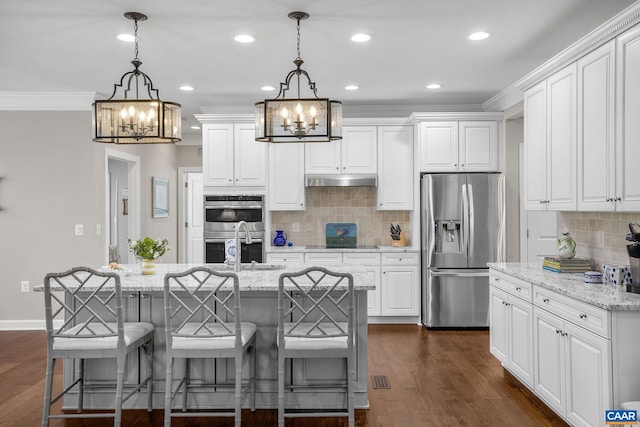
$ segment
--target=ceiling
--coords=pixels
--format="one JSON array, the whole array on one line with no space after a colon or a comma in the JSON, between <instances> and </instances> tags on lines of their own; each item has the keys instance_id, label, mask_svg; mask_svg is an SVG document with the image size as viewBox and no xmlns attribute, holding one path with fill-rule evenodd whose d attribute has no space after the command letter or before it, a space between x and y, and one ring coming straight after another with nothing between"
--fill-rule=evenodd
<instances>
[{"instance_id":1,"label":"ceiling","mask_svg":"<svg viewBox=\"0 0 640 427\"><path fill-rule=\"evenodd\" d=\"M196 123L194 113L242 109L250 110L256 101L275 97L277 92L262 92L261 86L278 86L292 68L296 53L296 23L286 15L293 10L304 10L312 16L301 23L301 56L312 79L317 83L318 95L342 101L345 106L404 105L423 107L425 111L440 108L464 110L479 106L634 2L630 0L237 0L214 0L0 0L0 91L49 91L96 92L98 98L107 98L122 74L132 69L130 62L134 56L133 44L116 40L116 34L133 32L133 22L123 17L126 11L144 12L150 19L139 24L139 58L162 98L183 104L183 135L199 133L188 128ZM490 32L491 38L475 43L466 37L478 29ZM249 33L257 39L253 44L239 44L232 39L239 33ZM350 36L363 31L373 37L368 43L353 43ZM427 90L427 83L442 83L442 89ZM177 88L187 83L196 90L183 92ZM356 91L344 90L349 83L360 86Z\"/></svg>"}]
</instances>

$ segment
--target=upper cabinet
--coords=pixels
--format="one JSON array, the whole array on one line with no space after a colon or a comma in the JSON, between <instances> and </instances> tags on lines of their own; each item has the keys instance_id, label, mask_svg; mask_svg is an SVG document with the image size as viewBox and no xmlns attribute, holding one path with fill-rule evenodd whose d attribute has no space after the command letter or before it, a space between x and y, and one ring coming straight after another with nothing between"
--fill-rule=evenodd
<instances>
[{"instance_id":1,"label":"upper cabinet","mask_svg":"<svg viewBox=\"0 0 640 427\"><path fill-rule=\"evenodd\" d=\"M377 210L413 210L413 126L388 126L378 126L377 132L378 136L378 173L377 196Z\"/></svg>"},{"instance_id":2,"label":"upper cabinet","mask_svg":"<svg viewBox=\"0 0 640 427\"><path fill-rule=\"evenodd\" d=\"M527 210L576 210L576 86L576 64L574 63L553 75L546 80L526 91L524 97L525 127L524 203Z\"/></svg>"},{"instance_id":3,"label":"upper cabinet","mask_svg":"<svg viewBox=\"0 0 640 427\"><path fill-rule=\"evenodd\" d=\"M267 144L255 141L255 124L251 123L213 123L203 124L202 134L203 138L203 183L205 187L218 187L230 190L239 187L245 189L249 187L256 191L264 191L267 179Z\"/></svg>"},{"instance_id":4,"label":"upper cabinet","mask_svg":"<svg viewBox=\"0 0 640 427\"><path fill-rule=\"evenodd\" d=\"M615 99L615 41L611 41L577 61L578 81L578 153L577 159L578 181L578 190L577 209L584 211L606 211L613 210L616 204L615 165L615 119L614 115Z\"/></svg>"},{"instance_id":5,"label":"upper cabinet","mask_svg":"<svg viewBox=\"0 0 640 427\"><path fill-rule=\"evenodd\" d=\"M463 172L496 171L498 162L498 122L486 120L474 120L470 121L449 121L433 122L429 121L419 123L420 172Z\"/></svg>"},{"instance_id":6,"label":"upper cabinet","mask_svg":"<svg viewBox=\"0 0 640 427\"><path fill-rule=\"evenodd\" d=\"M305 151L305 173L310 174L339 174L343 173L354 174L377 174L377 161L376 126L344 126L342 131L343 139L339 141L328 143L307 143Z\"/></svg>"},{"instance_id":7,"label":"upper cabinet","mask_svg":"<svg viewBox=\"0 0 640 427\"><path fill-rule=\"evenodd\" d=\"M310 145L312 144L290 143L275 143L269 145L269 172L268 195L268 208L273 211L296 210L305 210L304 164L304 159L305 145Z\"/></svg>"}]
</instances>

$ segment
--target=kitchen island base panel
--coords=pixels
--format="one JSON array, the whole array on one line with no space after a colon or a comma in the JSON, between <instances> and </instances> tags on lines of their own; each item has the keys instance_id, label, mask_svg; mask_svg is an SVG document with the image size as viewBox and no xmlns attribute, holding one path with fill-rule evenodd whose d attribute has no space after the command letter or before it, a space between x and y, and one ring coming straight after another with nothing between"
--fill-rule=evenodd
<instances>
[{"instance_id":1,"label":"kitchen island base panel","mask_svg":"<svg viewBox=\"0 0 640 427\"><path fill-rule=\"evenodd\" d=\"M269 291L241 291L242 307L242 320L257 324L256 347L257 364L256 373L256 408L261 409L277 409L277 352L276 343L277 321L277 293ZM127 309L129 314L154 324L156 328L155 334L153 407L159 409L164 408L165 348L165 339L163 305L163 293L159 291L129 292L129 297L125 303L130 305ZM356 331L356 363L355 408L368 409L367 381L367 290L355 290ZM295 385L310 385L316 382L335 382L337 378L344 378L344 360L318 359L294 362L292 369L288 363L287 383L292 379ZM308 391L303 389L287 395L287 406L296 409L318 408L327 409L346 406L346 398L343 392L335 392L323 390ZM217 361L197 359L190 362L191 375L194 380L233 380L234 360ZM203 390L189 392L188 408L193 409L219 409L233 407L233 390ZM86 409L108 408L113 405L113 397L98 390L86 390L84 396ZM110 368L103 362L88 364L87 372L95 382L107 377ZM146 409L146 398L143 393L131 397L124 405L125 409ZM75 377L75 367L65 360L64 379L65 385L71 384ZM64 400L64 409L73 409L77 402L77 393L70 393ZM145 370L145 359L131 355L129 363L139 367L140 372ZM249 366L247 362L243 368L243 378L248 378ZM180 371L183 362L176 360L175 373ZM249 398L243 402L243 408L249 408Z\"/></svg>"}]
</instances>

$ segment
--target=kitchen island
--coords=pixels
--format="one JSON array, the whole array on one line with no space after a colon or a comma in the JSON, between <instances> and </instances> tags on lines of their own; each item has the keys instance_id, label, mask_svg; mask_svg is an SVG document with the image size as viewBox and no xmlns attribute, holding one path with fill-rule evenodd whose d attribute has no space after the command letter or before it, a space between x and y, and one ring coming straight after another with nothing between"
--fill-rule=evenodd
<instances>
[{"instance_id":1,"label":"kitchen island","mask_svg":"<svg viewBox=\"0 0 640 427\"><path fill-rule=\"evenodd\" d=\"M255 323L258 327L256 338L256 408L277 408L277 350L276 343L277 321L277 287L279 275L284 272L299 271L309 265L283 266L257 264L244 266L238 274L241 294L242 320ZM124 265L121 274L122 290L127 320L151 322L155 327L155 346L153 360L154 384L153 408L163 408L165 372L165 341L163 289L164 275L169 272L183 271L195 266L190 264L157 264L155 275L141 275L139 265ZM355 299L354 304L356 329L355 334L356 366L355 408L367 408L367 291L375 289L375 285L361 266L342 266L326 267L332 270L351 273L354 277ZM335 381L345 377L345 366L342 360L316 359L295 362L288 371L286 379L300 385L311 385ZM304 389L295 393L288 405L293 408L332 408L344 406L344 394ZM233 361L192 360L190 367L193 381L204 380L233 381L234 373ZM214 393L206 391L190 393L189 408L221 408L233 406L233 393L219 390ZM91 361L87 362L88 380L96 384L113 378L113 361ZM85 409L113 407L113 395L96 389L84 392ZM128 360L129 383L136 383L139 372L144 372L146 359L133 355ZM73 383L77 368L72 361L64 361L64 386ZM131 397L125 404L125 408L146 408L146 394ZM77 394L69 393L65 400L65 407L73 408L77 403ZM210 267L222 271L233 271L227 264L206 264ZM248 376L249 364L243 367L244 377ZM176 370L180 370L182 361L176 361Z\"/></svg>"}]
</instances>

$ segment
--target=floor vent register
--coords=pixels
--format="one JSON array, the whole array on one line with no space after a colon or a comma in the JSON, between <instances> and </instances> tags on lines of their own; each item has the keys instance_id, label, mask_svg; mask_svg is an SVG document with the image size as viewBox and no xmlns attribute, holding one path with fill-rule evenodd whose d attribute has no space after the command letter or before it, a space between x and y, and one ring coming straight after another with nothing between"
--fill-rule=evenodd
<instances>
[{"instance_id":1,"label":"floor vent register","mask_svg":"<svg viewBox=\"0 0 640 427\"><path fill-rule=\"evenodd\" d=\"M373 375L372 378L373 388L376 389L390 389L391 387L388 377L384 375Z\"/></svg>"}]
</instances>

